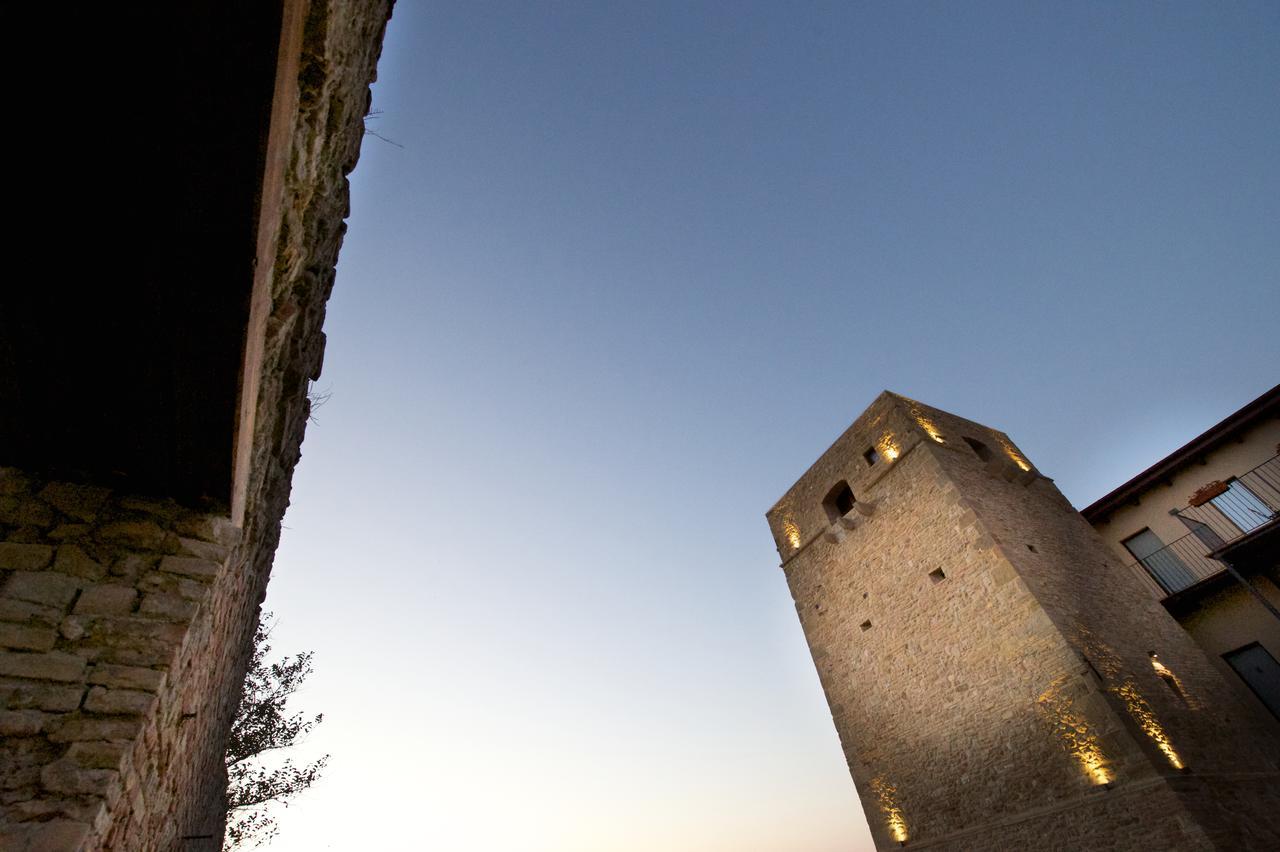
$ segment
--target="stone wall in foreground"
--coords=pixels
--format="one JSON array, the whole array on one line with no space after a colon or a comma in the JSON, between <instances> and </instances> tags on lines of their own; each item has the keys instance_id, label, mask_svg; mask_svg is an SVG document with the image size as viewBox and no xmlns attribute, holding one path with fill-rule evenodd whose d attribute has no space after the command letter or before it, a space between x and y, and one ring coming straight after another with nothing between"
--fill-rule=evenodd
<instances>
[{"instance_id":1,"label":"stone wall in foreground","mask_svg":"<svg viewBox=\"0 0 1280 852\"><path fill-rule=\"evenodd\" d=\"M118 494L92 485L46 481L37 472L0 471L0 847L8 850L219 850L225 823L224 741L237 703L309 412L307 385L320 374L324 348L323 322L348 213L348 174L357 163L378 55L391 4L388 0L315 0L308 5L298 75L298 109L288 157L256 410L244 524L236 530L225 511L197 511L161 497Z\"/></svg>"},{"instance_id":2,"label":"stone wall in foreground","mask_svg":"<svg viewBox=\"0 0 1280 852\"><path fill-rule=\"evenodd\" d=\"M224 519L195 513L169 502L123 497L98 487L40 482L11 469L0 473L0 646L0 734L5 738L0 799L7 848L67 849L80 848L138 849L179 847L182 804L198 794L209 766L196 759L219 713L219 693L240 654L214 626L245 615L236 605L247 598L248 576L230 561L240 533ZM206 826L200 833L220 836L216 826Z\"/></svg>"}]
</instances>

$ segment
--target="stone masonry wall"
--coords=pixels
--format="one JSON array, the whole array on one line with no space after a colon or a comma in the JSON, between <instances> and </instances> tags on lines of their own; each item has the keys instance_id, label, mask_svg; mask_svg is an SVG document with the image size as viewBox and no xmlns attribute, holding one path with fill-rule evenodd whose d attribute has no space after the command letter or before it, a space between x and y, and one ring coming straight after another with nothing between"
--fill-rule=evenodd
<instances>
[{"instance_id":1,"label":"stone masonry wall","mask_svg":"<svg viewBox=\"0 0 1280 852\"><path fill-rule=\"evenodd\" d=\"M953 848L1227 848L1234 841L1267 837L1263 804L1275 763L1240 748L1250 736L1265 744L1270 733L1237 704L1197 650L1165 612L1147 612L1129 604L1150 601L1141 591L1110 583L1111 573L1133 580L1110 563L1082 573L1077 563L1107 552L1092 530L1003 434L893 395L883 394L767 515L851 771L878 846L919 845ZM848 483L857 502L847 515L831 520L822 500L841 480ZM1192 710L1156 673L1146 652L1155 649L1199 709ZM1181 774L1149 732L1154 727L1194 775ZM1230 807L1245 816L1226 820L1220 790L1225 782ZM985 459L962 439L979 439Z\"/></svg>"},{"instance_id":2,"label":"stone masonry wall","mask_svg":"<svg viewBox=\"0 0 1280 852\"><path fill-rule=\"evenodd\" d=\"M167 848L178 846L180 796L200 784L193 774L204 768L191 761L215 697L210 675L226 667L231 648L209 642L216 607L225 596L214 589L236 579L225 567L239 533L228 522L182 509L174 503L117 496L102 488L38 481L11 470L0 471L0 682L0 734L6 739L0 769L0 846L6 849Z\"/></svg>"},{"instance_id":3,"label":"stone masonry wall","mask_svg":"<svg viewBox=\"0 0 1280 852\"><path fill-rule=\"evenodd\" d=\"M324 348L323 321L349 208L347 175L356 164L385 25L390 13L390 0L313 0L305 24L299 76L299 103L285 182L243 528L232 529L224 512L201 513L163 499L114 494L101 488L41 480L37 473L6 470L0 478L0 697L0 848L20 850L215 850L221 847L225 818L224 741L235 711L309 412L307 385L320 374Z\"/></svg>"}]
</instances>

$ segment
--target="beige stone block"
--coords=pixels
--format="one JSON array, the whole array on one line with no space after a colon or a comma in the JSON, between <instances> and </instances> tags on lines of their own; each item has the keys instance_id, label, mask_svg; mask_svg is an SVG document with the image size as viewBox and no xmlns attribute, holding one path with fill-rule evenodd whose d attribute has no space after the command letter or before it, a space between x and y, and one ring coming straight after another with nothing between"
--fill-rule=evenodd
<instances>
[{"instance_id":1,"label":"beige stone block","mask_svg":"<svg viewBox=\"0 0 1280 852\"><path fill-rule=\"evenodd\" d=\"M222 568L221 564L210 560L193 557L165 556L161 561L159 568L164 572L198 578L214 578Z\"/></svg>"},{"instance_id":2,"label":"beige stone block","mask_svg":"<svg viewBox=\"0 0 1280 852\"><path fill-rule=\"evenodd\" d=\"M78 708L85 688L77 684L57 684L22 682L9 682L18 685L9 687L11 691L6 701L10 709L38 709L50 712L67 712ZM0 688L0 695L5 691Z\"/></svg>"},{"instance_id":3,"label":"beige stone block","mask_svg":"<svg viewBox=\"0 0 1280 852\"><path fill-rule=\"evenodd\" d=\"M91 579L99 579L107 573L108 568L90 557L80 546L73 544L64 544L59 547L54 564L54 569L65 574Z\"/></svg>"},{"instance_id":4,"label":"beige stone block","mask_svg":"<svg viewBox=\"0 0 1280 852\"><path fill-rule=\"evenodd\" d=\"M126 615L130 613L138 596L137 590L130 586L114 584L103 584L88 587L83 591L74 608L75 614L90 615Z\"/></svg>"},{"instance_id":5,"label":"beige stone block","mask_svg":"<svg viewBox=\"0 0 1280 852\"><path fill-rule=\"evenodd\" d=\"M46 765L41 772L41 783L48 790L76 795L91 795L106 796L110 794L113 784L118 788L119 780L119 772L114 770L85 768L67 757Z\"/></svg>"},{"instance_id":6,"label":"beige stone block","mask_svg":"<svg viewBox=\"0 0 1280 852\"><path fill-rule=\"evenodd\" d=\"M0 848L10 852L80 852L91 831L91 826L86 823L63 820L55 820L46 822L24 823L6 827L0 827Z\"/></svg>"},{"instance_id":7,"label":"beige stone block","mask_svg":"<svg viewBox=\"0 0 1280 852\"><path fill-rule=\"evenodd\" d=\"M119 769L125 757L128 753L130 744L124 742L92 741L80 741L72 744L67 753L68 758L87 768L112 769Z\"/></svg>"},{"instance_id":8,"label":"beige stone block","mask_svg":"<svg viewBox=\"0 0 1280 852\"><path fill-rule=\"evenodd\" d=\"M206 541L200 539L187 537L179 537L179 554L221 563L226 559L229 553L229 548L219 543Z\"/></svg>"},{"instance_id":9,"label":"beige stone block","mask_svg":"<svg viewBox=\"0 0 1280 852\"><path fill-rule=\"evenodd\" d=\"M62 609L47 606L36 603L9 598L0 598L0 621L27 624L40 624L48 626L56 625L62 616Z\"/></svg>"},{"instance_id":10,"label":"beige stone block","mask_svg":"<svg viewBox=\"0 0 1280 852\"><path fill-rule=\"evenodd\" d=\"M62 652L31 653L9 652L0 651L0 675L45 680L51 680L68 682L81 680L85 667L85 660L75 655Z\"/></svg>"},{"instance_id":11,"label":"beige stone block","mask_svg":"<svg viewBox=\"0 0 1280 852\"><path fill-rule=\"evenodd\" d=\"M5 597L58 607L65 607L71 601L80 585L78 579L59 573L48 571L32 571L20 570L13 574L5 585L3 593Z\"/></svg>"},{"instance_id":12,"label":"beige stone block","mask_svg":"<svg viewBox=\"0 0 1280 852\"><path fill-rule=\"evenodd\" d=\"M42 730L46 715L36 710L6 710L0 711L0 736L34 736Z\"/></svg>"},{"instance_id":13,"label":"beige stone block","mask_svg":"<svg viewBox=\"0 0 1280 852\"><path fill-rule=\"evenodd\" d=\"M98 512L110 493L108 489L100 487L61 482L47 484L39 494L41 499L57 508L60 512L82 521L91 521L95 519Z\"/></svg>"},{"instance_id":14,"label":"beige stone block","mask_svg":"<svg viewBox=\"0 0 1280 852\"><path fill-rule=\"evenodd\" d=\"M90 670L88 681L92 684L120 688L141 690L155 692L161 688L166 677L165 672L145 667L117 665L100 663Z\"/></svg>"},{"instance_id":15,"label":"beige stone block","mask_svg":"<svg viewBox=\"0 0 1280 852\"><path fill-rule=\"evenodd\" d=\"M50 741L57 743L65 743L89 740L123 740L132 741L140 732L143 722L142 717L106 718L72 714L67 716L51 720L45 725Z\"/></svg>"},{"instance_id":16,"label":"beige stone block","mask_svg":"<svg viewBox=\"0 0 1280 852\"><path fill-rule=\"evenodd\" d=\"M53 555L53 549L50 545L36 544L26 544L10 542L0 542L0 569L16 571L36 571L48 565Z\"/></svg>"},{"instance_id":17,"label":"beige stone block","mask_svg":"<svg viewBox=\"0 0 1280 852\"><path fill-rule=\"evenodd\" d=\"M169 619L176 621L187 621L194 615L198 608L197 604L183 597L162 593L150 593L145 596L139 609L139 614Z\"/></svg>"},{"instance_id":18,"label":"beige stone block","mask_svg":"<svg viewBox=\"0 0 1280 852\"><path fill-rule=\"evenodd\" d=\"M101 686L92 686L84 703L85 712L111 715L132 714L145 715L151 708L156 698L152 693L142 691L122 689L111 689Z\"/></svg>"},{"instance_id":19,"label":"beige stone block","mask_svg":"<svg viewBox=\"0 0 1280 852\"><path fill-rule=\"evenodd\" d=\"M28 625L0 622L0 647L37 651L48 651L53 648L57 638L57 634L55 630L49 627Z\"/></svg>"},{"instance_id":20,"label":"beige stone block","mask_svg":"<svg viewBox=\"0 0 1280 852\"><path fill-rule=\"evenodd\" d=\"M100 540L121 544L134 548L158 551L163 549L166 537L165 531L154 522L147 520L137 520L133 521L120 521L104 525L98 531L97 536Z\"/></svg>"}]
</instances>

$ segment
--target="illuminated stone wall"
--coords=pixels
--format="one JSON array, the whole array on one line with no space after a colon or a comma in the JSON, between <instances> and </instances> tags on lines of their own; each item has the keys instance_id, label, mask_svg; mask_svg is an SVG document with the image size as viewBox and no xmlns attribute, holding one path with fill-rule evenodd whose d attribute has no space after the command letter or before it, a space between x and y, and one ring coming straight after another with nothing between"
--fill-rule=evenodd
<instances>
[{"instance_id":1,"label":"illuminated stone wall","mask_svg":"<svg viewBox=\"0 0 1280 852\"><path fill-rule=\"evenodd\" d=\"M1059 492L1004 434L886 392L850 427L767 515L853 778L879 846L928 845L957 848L1208 848L1280 837L1280 802L1267 786L1276 784L1280 745L1274 723L1241 704L1186 634L1140 587ZM848 515L831 522L821 500L840 480L848 481L858 502ZM1237 813L1224 819L1218 796L1231 800Z\"/></svg>"}]
</instances>

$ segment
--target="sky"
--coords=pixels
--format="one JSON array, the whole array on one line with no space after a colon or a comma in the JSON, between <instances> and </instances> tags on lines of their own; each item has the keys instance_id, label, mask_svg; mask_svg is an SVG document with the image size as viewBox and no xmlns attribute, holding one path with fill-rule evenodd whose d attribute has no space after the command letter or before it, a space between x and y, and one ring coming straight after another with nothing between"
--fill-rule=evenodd
<instances>
[{"instance_id":1,"label":"sky","mask_svg":"<svg viewBox=\"0 0 1280 852\"><path fill-rule=\"evenodd\" d=\"M329 343L318 391L331 394L308 431L268 597L278 651L314 650L316 670L295 705L326 718L294 756L333 755L323 779L281 814L276 850L435 850L442 852L839 852L872 847L763 514L883 388L1005 430L1080 508L1274 385L1280 372L1280 4L1257 3L398 3L390 23L374 92L375 130L352 177L352 212L326 328Z\"/></svg>"}]
</instances>

